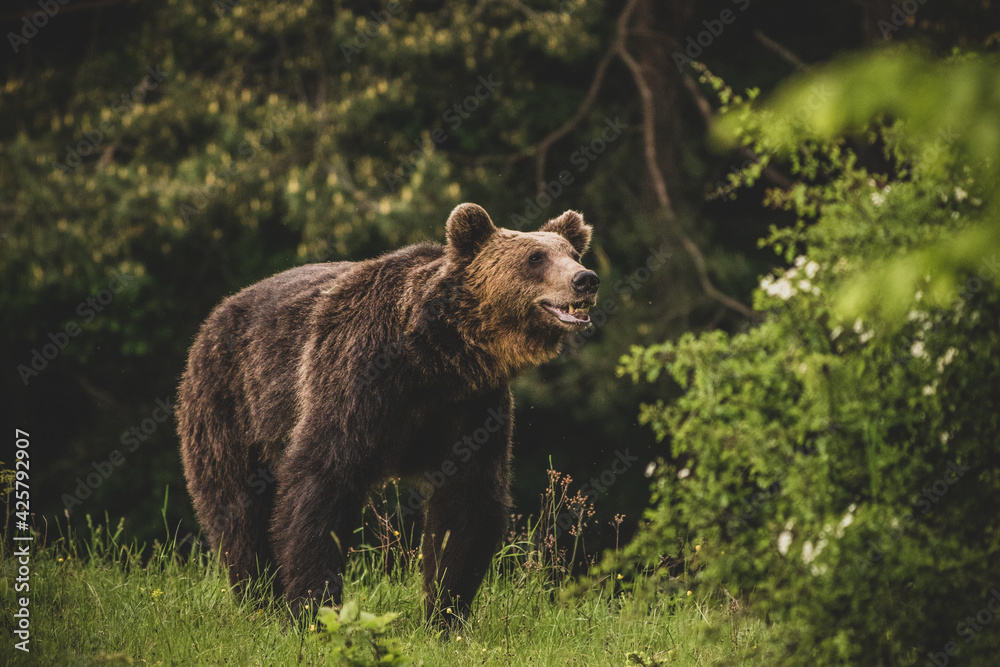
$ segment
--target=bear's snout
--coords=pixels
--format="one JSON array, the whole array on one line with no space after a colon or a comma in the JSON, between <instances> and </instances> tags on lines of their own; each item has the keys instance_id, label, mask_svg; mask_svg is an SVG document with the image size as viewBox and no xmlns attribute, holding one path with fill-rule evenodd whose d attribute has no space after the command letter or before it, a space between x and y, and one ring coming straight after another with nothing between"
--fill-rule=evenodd
<instances>
[{"instance_id":1,"label":"bear's snout","mask_svg":"<svg viewBox=\"0 0 1000 667\"><path fill-rule=\"evenodd\" d=\"M574 291L580 294L592 294L597 292L600 280L596 272L589 270L583 270L576 273L571 280Z\"/></svg>"}]
</instances>

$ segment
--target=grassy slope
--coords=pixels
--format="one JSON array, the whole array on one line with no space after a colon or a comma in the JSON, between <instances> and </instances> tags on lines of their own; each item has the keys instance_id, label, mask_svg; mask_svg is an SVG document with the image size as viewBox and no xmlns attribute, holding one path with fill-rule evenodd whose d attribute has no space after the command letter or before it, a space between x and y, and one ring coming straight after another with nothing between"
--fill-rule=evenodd
<instances>
[{"instance_id":1,"label":"grassy slope","mask_svg":"<svg viewBox=\"0 0 1000 667\"><path fill-rule=\"evenodd\" d=\"M11 664L315 665L328 663L329 649L309 628L292 622L282 608L259 609L234 599L216 563L209 557L184 561L175 556L173 545L141 548L122 545L120 533L109 536L107 526L95 526L89 540L62 540L32 556L32 655L13 651L9 641L0 650ZM420 621L420 583L415 563L394 577L379 571L377 551L355 557L350 564L346 598L357 600L364 611L400 611L393 633L414 665L493 665L758 664L765 659L763 653L767 630L751 619L720 604L684 594L608 593L597 588L569 601L561 600L556 587L537 569L525 568L514 547L507 548L476 600L473 617L465 628L446 637ZM629 652L642 652L646 662L626 663ZM10 562L10 550L5 546L4 561ZM9 591L3 606L13 605ZM12 617L4 610L4 625Z\"/></svg>"}]
</instances>

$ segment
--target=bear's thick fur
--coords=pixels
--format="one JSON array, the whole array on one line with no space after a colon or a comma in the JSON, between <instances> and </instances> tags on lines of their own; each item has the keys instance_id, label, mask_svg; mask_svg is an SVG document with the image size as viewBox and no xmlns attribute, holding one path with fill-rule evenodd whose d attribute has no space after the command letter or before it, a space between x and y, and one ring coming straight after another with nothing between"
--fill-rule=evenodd
<instances>
[{"instance_id":1,"label":"bear's thick fur","mask_svg":"<svg viewBox=\"0 0 1000 667\"><path fill-rule=\"evenodd\" d=\"M430 473L436 488L426 501L422 550L427 614L448 606L465 614L502 537L510 508L509 481L512 398L508 383L518 372L556 356L565 333L587 325L597 289L598 277L578 262L590 243L591 229L577 212L568 211L531 233L496 228L482 207L466 203L455 208L446 224L447 245L419 243L368 261L307 265L272 276L224 300L208 317L192 346L179 390L178 425L187 484L203 531L225 565L236 591L277 564L277 588L295 608L329 601L340 604L345 549L370 491L390 478Z\"/></svg>"}]
</instances>

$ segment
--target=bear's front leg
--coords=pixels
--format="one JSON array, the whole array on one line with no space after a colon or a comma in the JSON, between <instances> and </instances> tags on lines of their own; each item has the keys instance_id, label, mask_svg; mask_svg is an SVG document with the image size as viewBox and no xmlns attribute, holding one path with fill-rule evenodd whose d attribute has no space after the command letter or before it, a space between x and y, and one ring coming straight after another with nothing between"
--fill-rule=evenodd
<instances>
[{"instance_id":1,"label":"bear's front leg","mask_svg":"<svg viewBox=\"0 0 1000 667\"><path fill-rule=\"evenodd\" d=\"M358 457L343 456L348 443L340 442L331 433L323 438L297 438L277 470L278 489L271 531L279 568L278 573L288 602L297 616L307 607L314 611L324 604L340 605L346 552L373 477L368 462Z\"/></svg>"},{"instance_id":2,"label":"bear's front leg","mask_svg":"<svg viewBox=\"0 0 1000 667\"><path fill-rule=\"evenodd\" d=\"M507 392L498 399L465 413L453 448L438 470L440 482L425 503L426 513L422 548L426 614L429 619L438 618L447 624L467 616L473 599L504 536L511 507L510 493L511 395Z\"/></svg>"}]
</instances>

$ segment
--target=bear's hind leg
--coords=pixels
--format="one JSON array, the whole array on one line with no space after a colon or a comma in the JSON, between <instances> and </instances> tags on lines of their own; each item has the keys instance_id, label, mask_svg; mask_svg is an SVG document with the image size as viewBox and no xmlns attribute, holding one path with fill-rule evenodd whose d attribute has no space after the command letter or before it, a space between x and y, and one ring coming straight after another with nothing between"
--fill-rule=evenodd
<instances>
[{"instance_id":1,"label":"bear's hind leg","mask_svg":"<svg viewBox=\"0 0 1000 667\"><path fill-rule=\"evenodd\" d=\"M375 475L359 460L317 461L316 451L332 445L309 443L292 449L278 469L278 489L272 528L272 542L276 547L278 572L286 598L297 616L307 607L314 611L324 604L340 605L346 553Z\"/></svg>"},{"instance_id":2,"label":"bear's hind leg","mask_svg":"<svg viewBox=\"0 0 1000 667\"><path fill-rule=\"evenodd\" d=\"M274 576L274 558L270 544L269 528L276 490L274 477L254 459L250 460L244 447L211 447L217 457L210 461L187 461L188 490L195 503L196 512L212 550L218 554L221 564L226 568L230 584L237 595L248 593L263 593L264 597L279 595ZM230 452L229 456L220 456L222 452Z\"/></svg>"}]
</instances>

